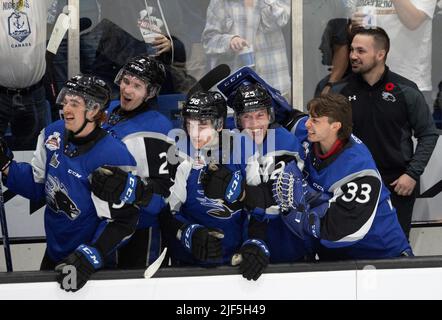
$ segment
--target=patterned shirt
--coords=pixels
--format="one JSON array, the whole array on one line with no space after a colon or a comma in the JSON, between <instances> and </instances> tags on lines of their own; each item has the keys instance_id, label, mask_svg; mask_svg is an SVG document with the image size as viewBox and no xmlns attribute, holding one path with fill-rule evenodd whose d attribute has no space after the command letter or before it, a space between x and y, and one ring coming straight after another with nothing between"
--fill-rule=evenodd
<instances>
[{"instance_id":1,"label":"patterned shirt","mask_svg":"<svg viewBox=\"0 0 442 320\"><path fill-rule=\"evenodd\" d=\"M215 58L217 63L228 63L234 70L242 66L238 58L230 48L230 41L235 35L246 39L253 46L255 57L255 70L264 80L277 89L284 95L289 93L291 87L285 41L283 36L282 29L289 22L290 16L290 1L286 0L266 1L255 1L255 5L248 16L243 0L211 0L207 12L207 22L202 36L202 40L205 51L211 58ZM250 33L250 26L254 27Z\"/></svg>"}]
</instances>

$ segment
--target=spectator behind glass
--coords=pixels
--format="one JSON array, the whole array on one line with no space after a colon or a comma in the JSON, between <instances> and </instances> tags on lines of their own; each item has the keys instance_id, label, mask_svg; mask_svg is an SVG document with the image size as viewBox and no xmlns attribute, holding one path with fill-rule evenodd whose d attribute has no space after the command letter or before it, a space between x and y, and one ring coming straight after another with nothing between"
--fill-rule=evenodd
<instances>
[{"instance_id":1,"label":"spectator behind glass","mask_svg":"<svg viewBox=\"0 0 442 320\"><path fill-rule=\"evenodd\" d=\"M207 73L207 58L201 42L201 38L206 22L206 14L209 0L177 0L181 15L180 23L178 26L175 22L171 28L173 29L172 33L176 35L183 42L186 47L187 55L186 69L189 74L196 79L199 79Z\"/></svg>"},{"instance_id":2,"label":"spectator behind glass","mask_svg":"<svg viewBox=\"0 0 442 320\"><path fill-rule=\"evenodd\" d=\"M211 67L222 62L228 63L233 70L245 65L254 66L255 70L264 80L277 89L287 98L289 98L291 85L285 42L282 29L290 20L290 0L266 0L262 1L250 0L237 1L229 0L211 0L207 12L206 24L202 38L203 44L206 54L210 55ZM250 50L253 62L241 61L241 53Z\"/></svg>"},{"instance_id":3,"label":"spectator behind glass","mask_svg":"<svg viewBox=\"0 0 442 320\"><path fill-rule=\"evenodd\" d=\"M50 0L29 1L18 0L4 2L0 14L0 33L3 37L0 43L0 135L4 136L10 124L12 138L11 147L15 149L34 149L39 132L48 122L48 115L44 88L42 80L46 69L45 55L46 43L46 23L49 4Z\"/></svg>"},{"instance_id":4,"label":"spectator behind glass","mask_svg":"<svg viewBox=\"0 0 442 320\"><path fill-rule=\"evenodd\" d=\"M103 76L111 84L118 71L130 57L148 53L151 56L156 56L158 60L165 64L167 76L164 84L161 89L160 94L185 93L194 84L195 80L187 74L185 69L186 53L184 45L178 38L171 36L169 27L175 26L175 23L180 24L181 14L176 14L179 10L175 1L162 2L151 0L137 0L131 1L129 6L126 0L117 0L112 2L112 6L106 5L104 1L101 7L103 20L97 27L104 31L98 47L94 72ZM154 42L150 43L151 39L147 31L151 25L156 34ZM116 99L119 90L114 86L113 91Z\"/></svg>"},{"instance_id":5,"label":"spectator behind glass","mask_svg":"<svg viewBox=\"0 0 442 320\"><path fill-rule=\"evenodd\" d=\"M80 8L80 19L79 23L80 27L80 69L83 74L87 74L91 73L93 62L94 64L95 52L98 44L97 37L90 39L90 35L95 33L90 33L97 25L101 19L101 7L97 0L82 0ZM67 33L59 46L56 56L53 59L56 68L54 72L57 88L62 88L67 78ZM67 11L68 0L53 0L51 15L55 15L51 20L52 24L54 23L60 13L66 13Z\"/></svg>"},{"instance_id":6,"label":"spectator behind glass","mask_svg":"<svg viewBox=\"0 0 442 320\"><path fill-rule=\"evenodd\" d=\"M356 27L369 23L383 28L389 35L391 39L391 50L389 53L388 63L391 70L415 82L424 95L429 106L431 106L432 98L431 100L432 83L431 79L432 59L432 21L434 14L437 0L402 0L380 1L373 1L351 0L354 4L354 10L352 18L352 28ZM370 7L366 3L371 3Z\"/></svg>"},{"instance_id":7,"label":"spectator behind glass","mask_svg":"<svg viewBox=\"0 0 442 320\"><path fill-rule=\"evenodd\" d=\"M97 0L82 0L80 8L80 19L79 23L80 31L80 70L82 74L91 74L95 60L95 56L99 40L101 36L101 32L97 32L96 26L101 19L101 7ZM51 111L53 120L59 119L59 108L54 104L59 91L63 86L68 77L67 70L68 63L67 58L68 46L67 33L61 42L56 55L47 51L47 57L46 84L49 88L46 93L47 99L51 102L52 106ZM58 16L62 12L67 13L68 0L52 0L50 15L48 19L49 27L53 27Z\"/></svg>"},{"instance_id":8,"label":"spectator behind glass","mask_svg":"<svg viewBox=\"0 0 442 320\"><path fill-rule=\"evenodd\" d=\"M112 82L120 69L129 58L137 55L149 53L166 64L168 77L161 93L171 93L183 91L182 87L186 84L190 87L195 81L185 76L184 67L186 54L183 44L177 39L173 37L173 48L168 32L166 18L162 15L161 10L166 15L168 11L174 12L172 3L168 2L166 8L160 9L157 1L149 0L139 0L131 1L129 5L127 1L117 0L113 1L111 7L106 1L98 0L85 0L81 2L80 21L80 54L81 58L80 63L81 72L98 74L112 87L113 99L117 99L119 90ZM64 82L67 76L67 43L64 39L54 60L53 77L57 88ZM154 37L149 37L145 32L142 36L141 25L144 32L151 25L156 27ZM68 0L58 0L57 14L61 12ZM151 24L147 22L155 22Z\"/></svg>"},{"instance_id":9,"label":"spectator behind glass","mask_svg":"<svg viewBox=\"0 0 442 320\"><path fill-rule=\"evenodd\" d=\"M328 93L332 85L343 78L351 72L351 68L349 65L349 61L348 57L349 53L349 26L350 20L345 18L336 18L328 21L327 25L322 36L320 48L322 55L322 64L330 67L329 69L330 73L317 84L315 91L315 98L319 95Z\"/></svg>"}]
</instances>

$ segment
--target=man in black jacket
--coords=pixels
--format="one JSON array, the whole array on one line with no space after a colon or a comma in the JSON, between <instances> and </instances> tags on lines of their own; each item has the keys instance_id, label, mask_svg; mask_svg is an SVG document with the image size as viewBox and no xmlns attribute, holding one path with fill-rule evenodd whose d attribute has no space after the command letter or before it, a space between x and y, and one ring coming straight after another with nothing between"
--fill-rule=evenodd
<instances>
[{"instance_id":1,"label":"man in black jacket","mask_svg":"<svg viewBox=\"0 0 442 320\"><path fill-rule=\"evenodd\" d=\"M392 193L391 197L393 205L396 207L400 224L408 238L410 229L413 207L417 193L416 185L430 158L437 141L438 137L429 109L422 94L415 83L389 70L386 61L390 43L389 37L382 28L373 28L367 29L361 28L354 31L350 52L350 60L353 73L342 81L333 86L332 91L340 93L347 96L352 105L354 132L367 146L371 152L384 181ZM412 134L417 140L417 145L414 152Z\"/></svg>"}]
</instances>

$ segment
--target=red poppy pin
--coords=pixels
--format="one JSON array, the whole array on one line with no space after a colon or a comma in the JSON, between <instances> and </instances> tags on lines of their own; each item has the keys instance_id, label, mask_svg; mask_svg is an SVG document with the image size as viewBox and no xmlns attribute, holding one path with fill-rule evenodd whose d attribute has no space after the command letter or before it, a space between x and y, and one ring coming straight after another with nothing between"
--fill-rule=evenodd
<instances>
[{"instance_id":1,"label":"red poppy pin","mask_svg":"<svg viewBox=\"0 0 442 320\"><path fill-rule=\"evenodd\" d=\"M385 86L385 90L388 91L392 91L395 87L395 85L391 82L387 83Z\"/></svg>"}]
</instances>

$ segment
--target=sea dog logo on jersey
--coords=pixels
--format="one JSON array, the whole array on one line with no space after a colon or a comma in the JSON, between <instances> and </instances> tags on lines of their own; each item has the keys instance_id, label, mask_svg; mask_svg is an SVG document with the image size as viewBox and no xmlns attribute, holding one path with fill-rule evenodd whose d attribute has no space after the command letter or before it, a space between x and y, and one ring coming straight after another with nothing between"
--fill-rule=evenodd
<instances>
[{"instance_id":1,"label":"sea dog logo on jersey","mask_svg":"<svg viewBox=\"0 0 442 320\"><path fill-rule=\"evenodd\" d=\"M396 97L392 94L389 92L384 91L383 90L382 95L383 100L390 102L396 102Z\"/></svg>"},{"instance_id":2,"label":"sea dog logo on jersey","mask_svg":"<svg viewBox=\"0 0 442 320\"><path fill-rule=\"evenodd\" d=\"M49 136L45 142L45 146L51 151L54 151L59 149L60 147L60 141L61 141L59 132L55 132Z\"/></svg>"},{"instance_id":3,"label":"sea dog logo on jersey","mask_svg":"<svg viewBox=\"0 0 442 320\"><path fill-rule=\"evenodd\" d=\"M231 218L234 214L240 211L239 209L235 211L230 208L226 205L222 199L214 199L208 198L204 196L204 191L200 190L197 190L198 194L202 196L200 197L195 198L199 201L202 206L207 207L212 209L207 210L207 214L215 218L223 219L227 219Z\"/></svg>"},{"instance_id":4,"label":"sea dog logo on jersey","mask_svg":"<svg viewBox=\"0 0 442 320\"><path fill-rule=\"evenodd\" d=\"M8 31L9 35L20 43L24 41L31 33L30 25L28 17L26 13L18 11L14 11L8 18Z\"/></svg>"},{"instance_id":5,"label":"sea dog logo on jersey","mask_svg":"<svg viewBox=\"0 0 442 320\"><path fill-rule=\"evenodd\" d=\"M79 216L81 212L76 205L73 200L69 197L67 188L60 182L58 178L48 175L45 187L47 203L50 208L57 213L63 213L71 220L75 220Z\"/></svg>"}]
</instances>

